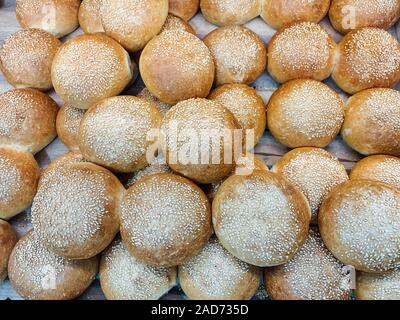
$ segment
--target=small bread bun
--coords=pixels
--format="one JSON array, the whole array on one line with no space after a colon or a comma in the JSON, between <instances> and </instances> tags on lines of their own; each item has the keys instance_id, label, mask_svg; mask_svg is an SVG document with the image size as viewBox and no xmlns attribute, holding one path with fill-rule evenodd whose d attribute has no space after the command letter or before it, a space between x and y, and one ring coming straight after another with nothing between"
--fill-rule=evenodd
<instances>
[{"instance_id":1,"label":"small bread bun","mask_svg":"<svg viewBox=\"0 0 400 320\"><path fill-rule=\"evenodd\" d=\"M188 179L172 174L163 173L151 175L141 179L126 192L121 205L121 232L122 238L131 254L140 261L149 265L166 267L180 265L199 252L208 241L212 233L210 205L204 192Z\"/></svg>"},{"instance_id":2,"label":"small bread bun","mask_svg":"<svg viewBox=\"0 0 400 320\"><path fill-rule=\"evenodd\" d=\"M357 286L355 291L355 295L357 300L400 300L400 269L396 269L391 271L379 274L375 274L360 272L357 273Z\"/></svg>"},{"instance_id":3,"label":"small bread bun","mask_svg":"<svg viewBox=\"0 0 400 320\"><path fill-rule=\"evenodd\" d=\"M80 109L86 109L103 99L117 95L136 77L134 69L136 66L132 64L129 54L116 42L102 33L92 34L80 35L73 38L64 43L56 55L53 62L52 69L52 79L55 90L65 103Z\"/></svg>"},{"instance_id":4,"label":"small bread bun","mask_svg":"<svg viewBox=\"0 0 400 320\"><path fill-rule=\"evenodd\" d=\"M100 13L100 8L102 0L83 0L80 6L78 18L79 18L79 23L81 27L85 33L92 33L103 32L105 31L102 24Z\"/></svg>"},{"instance_id":5,"label":"small bread bun","mask_svg":"<svg viewBox=\"0 0 400 320\"><path fill-rule=\"evenodd\" d=\"M68 105L64 105L59 111L57 115L56 123L56 127L58 136L64 145L68 148L73 151L79 151L78 138L78 132L81 121L83 118L86 110L78 109Z\"/></svg>"},{"instance_id":6,"label":"small bread bun","mask_svg":"<svg viewBox=\"0 0 400 320\"><path fill-rule=\"evenodd\" d=\"M216 85L228 83L240 83L249 84L255 81L262 73L266 67L267 55L266 49L262 41L256 33L245 27L241 26L231 26L217 29L211 32L204 38L204 42L210 50L215 62L216 72L215 81Z\"/></svg>"},{"instance_id":7,"label":"small bread bun","mask_svg":"<svg viewBox=\"0 0 400 320\"><path fill-rule=\"evenodd\" d=\"M266 108L263 100L254 89L246 85L240 84L227 84L217 88L211 92L208 99L222 103L235 117L239 125L243 130L243 137L249 139L246 143L245 148L250 151L256 145L263 135L266 128L267 117L266 114ZM246 130L253 130L253 134L246 135Z\"/></svg>"},{"instance_id":8,"label":"small bread bun","mask_svg":"<svg viewBox=\"0 0 400 320\"><path fill-rule=\"evenodd\" d=\"M215 71L213 59L210 52L205 44L197 37L187 32L179 30L173 30L169 31L165 31L151 40L142 52L139 65L140 69L140 73L146 86L157 98L166 103L171 104L175 104L180 101L196 97L204 98L208 95L213 84Z\"/></svg>"},{"instance_id":9,"label":"small bread bun","mask_svg":"<svg viewBox=\"0 0 400 320\"><path fill-rule=\"evenodd\" d=\"M224 139L224 134L228 131L230 140L234 140L234 130L239 129L237 122L232 113L219 102L203 99L190 99L177 104L168 111L163 121L162 128L166 141L163 152L166 156L167 163L175 171L199 183L206 184L219 181L228 175L233 169L235 165L233 155L226 152L225 146L234 148L236 141L227 141L228 139ZM203 141L202 147L195 150L193 142L196 138L199 141ZM191 145L189 155L188 152L188 142L192 141ZM206 161L200 159L208 152ZM207 142L205 135L210 135L210 139ZM218 147L213 146L215 143Z\"/></svg>"},{"instance_id":10,"label":"small bread bun","mask_svg":"<svg viewBox=\"0 0 400 320\"><path fill-rule=\"evenodd\" d=\"M111 169L118 172L132 172L143 168L148 165L146 157L148 148L151 142L146 138L151 129L156 129L160 128L161 122L161 117L155 105L139 98L131 96L120 96L103 100L99 103L87 111L81 122L78 135L79 148L84 157L88 160Z\"/></svg>"},{"instance_id":11,"label":"small bread bun","mask_svg":"<svg viewBox=\"0 0 400 320\"><path fill-rule=\"evenodd\" d=\"M240 25L244 24L249 21L256 17L260 14L262 0L243 0L239 1L235 0L200 0L200 6L203 16L210 22L219 26Z\"/></svg>"},{"instance_id":12,"label":"small bread bun","mask_svg":"<svg viewBox=\"0 0 400 320\"><path fill-rule=\"evenodd\" d=\"M60 38L74 31L79 26L78 19L78 13L81 2L80 0L16 0L16 16L18 21L22 28L35 28L42 29L54 35L55 37Z\"/></svg>"},{"instance_id":13,"label":"small bread bun","mask_svg":"<svg viewBox=\"0 0 400 320\"><path fill-rule=\"evenodd\" d=\"M348 145L363 155L380 154L387 154L396 156L400 156L400 94L397 90L380 88L376 88L363 91L351 97L347 103L345 119L342 129L341 135Z\"/></svg>"},{"instance_id":14,"label":"small bread bun","mask_svg":"<svg viewBox=\"0 0 400 320\"><path fill-rule=\"evenodd\" d=\"M396 23L400 16L400 0L387 0L383 1L379 0L371 0L367 1L361 0L333 0L329 11L329 15L332 26L338 31L344 34L354 29L365 27L376 27L382 29L388 29Z\"/></svg>"},{"instance_id":15,"label":"small bread bun","mask_svg":"<svg viewBox=\"0 0 400 320\"><path fill-rule=\"evenodd\" d=\"M221 245L216 237L212 237L208 243L201 252L179 267L179 274L180 284L185 294L192 300L248 300L252 298L259 287L261 272L260 268L248 264L240 260L233 256Z\"/></svg>"},{"instance_id":16,"label":"small bread bun","mask_svg":"<svg viewBox=\"0 0 400 320\"><path fill-rule=\"evenodd\" d=\"M400 44L391 34L383 30L375 28L363 28L351 32L346 35L339 44L338 49L338 58L333 71L332 76L337 85L343 90L350 94L353 94L362 90L375 87L393 87L400 79Z\"/></svg>"},{"instance_id":17,"label":"small bread bun","mask_svg":"<svg viewBox=\"0 0 400 320\"><path fill-rule=\"evenodd\" d=\"M31 204L35 195L40 174L39 166L34 158L30 153L7 147L0 147L0 219L5 219L7 220L27 209Z\"/></svg>"},{"instance_id":18,"label":"small bread bun","mask_svg":"<svg viewBox=\"0 0 400 320\"><path fill-rule=\"evenodd\" d=\"M35 89L16 89L0 94L0 145L13 147L22 150L35 154L47 146L56 136L56 128L55 124L58 109L56 103L48 95L36 90Z\"/></svg>"},{"instance_id":19,"label":"small bread bun","mask_svg":"<svg viewBox=\"0 0 400 320\"><path fill-rule=\"evenodd\" d=\"M290 25L279 30L273 37L269 43L268 48L268 70L271 76L277 81L281 83L294 79L305 78L309 78L322 81L330 76L334 67L337 45L327 32L319 25L311 22L301 22Z\"/></svg>"},{"instance_id":20,"label":"small bread bun","mask_svg":"<svg viewBox=\"0 0 400 320\"><path fill-rule=\"evenodd\" d=\"M40 236L35 232L31 231L18 241L11 255L9 263L9 275L12 286L24 299L33 300L71 300L77 298L88 288L95 278L98 267L98 260L96 257L85 260L70 260L56 255L47 249L42 243Z\"/></svg>"},{"instance_id":21,"label":"small bread bun","mask_svg":"<svg viewBox=\"0 0 400 320\"><path fill-rule=\"evenodd\" d=\"M350 179L363 179L379 181L400 189L400 158L395 157L391 156L381 155L373 155L365 158L358 162L353 168L350 174Z\"/></svg>"},{"instance_id":22,"label":"small bread bun","mask_svg":"<svg viewBox=\"0 0 400 320\"><path fill-rule=\"evenodd\" d=\"M167 112L171 107L171 105L163 102L161 101L156 97L146 88L143 88L137 95L137 97L147 101L147 102L152 103L156 106L162 118L164 118Z\"/></svg>"},{"instance_id":23,"label":"small bread bun","mask_svg":"<svg viewBox=\"0 0 400 320\"><path fill-rule=\"evenodd\" d=\"M338 185L345 182L349 179L345 167L332 155L323 149L306 147L295 149L291 151L278 160L278 162L273 166L272 171L284 177L301 191L306 197L311 208L312 216L311 223L317 224L319 207L326 196Z\"/></svg>"},{"instance_id":24,"label":"small bread bun","mask_svg":"<svg viewBox=\"0 0 400 320\"><path fill-rule=\"evenodd\" d=\"M8 264L9 258L14 247L17 241L17 237L10 224L9 225L6 221L0 220L0 284L7 276Z\"/></svg>"},{"instance_id":25,"label":"small bread bun","mask_svg":"<svg viewBox=\"0 0 400 320\"><path fill-rule=\"evenodd\" d=\"M200 0L169 0L169 13L170 13L186 21L190 20L197 12L199 9L199 5Z\"/></svg>"},{"instance_id":26,"label":"small bread bun","mask_svg":"<svg viewBox=\"0 0 400 320\"><path fill-rule=\"evenodd\" d=\"M168 0L108 0L102 2L100 6L100 14L103 27L107 35L118 41L123 47L129 51L134 52L141 50L150 40L160 32L164 24L168 14Z\"/></svg>"},{"instance_id":27,"label":"small bread bun","mask_svg":"<svg viewBox=\"0 0 400 320\"><path fill-rule=\"evenodd\" d=\"M400 201L400 190L380 182L368 180L351 180L335 188L323 202L319 214L319 227L324 242L330 251L341 261L345 264L354 266L357 270L373 273L387 271L394 268L400 267L400 253L399 249L400 243L400 219L399 215Z\"/></svg>"},{"instance_id":28,"label":"small bread bun","mask_svg":"<svg viewBox=\"0 0 400 320\"><path fill-rule=\"evenodd\" d=\"M220 242L229 252L243 261L261 267L280 265L290 260L303 244L307 237L311 214L306 198L293 186L285 179L273 173L258 170L247 176L234 175L228 178L219 189L212 204L212 210L214 230Z\"/></svg>"},{"instance_id":29,"label":"small bread bun","mask_svg":"<svg viewBox=\"0 0 400 320\"><path fill-rule=\"evenodd\" d=\"M349 300L351 291L342 274L342 268L345 266L337 260L324 245L317 228L311 228L309 235L305 243L298 253L286 264L279 266L265 269L264 279L266 290L270 298L274 300Z\"/></svg>"},{"instance_id":30,"label":"small bread bun","mask_svg":"<svg viewBox=\"0 0 400 320\"><path fill-rule=\"evenodd\" d=\"M176 30L180 30L188 32L193 34L196 35L195 31L194 30L190 24L186 21L178 17L171 14L168 14L167 18L161 31Z\"/></svg>"},{"instance_id":31,"label":"small bread bun","mask_svg":"<svg viewBox=\"0 0 400 320\"><path fill-rule=\"evenodd\" d=\"M41 179L40 186L32 206L32 223L36 232L47 248L56 254L71 259L86 259L95 256L109 245L118 231L119 223L119 206L124 190L119 180L106 169L90 163L72 163L68 165L59 166L57 170L51 170Z\"/></svg>"},{"instance_id":32,"label":"small bread bun","mask_svg":"<svg viewBox=\"0 0 400 320\"><path fill-rule=\"evenodd\" d=\"M291 1L283 0L263 0L262 5L261 17L265 20L265 22L274 28L279 29L295 22L307 21L317 23L321 21L327 15L330 5L330 0L289 0Z\"/></svg>"},{"instance_id":33,"label":"small bread bun","mask_svg":"<svg viewBox=\"0 0 400 320\"><path fill-rule=\"evenodd\" d=\"M53 59L61 44L59 40L52 35L40 29L27 29L25 30L20 30L14 33L6 39L0 49L0 68L7 81L15 87L20 88L34 88L45 91L53 88L51 77L51 67Z\"/></svg>"},{"instance_id":34,"label":"small bread bun","mask_svg":"<svg viewBox=\"0 0 400 320\"><path fill-rule=\"evenodd\" d=\"M281 143L291 148L304 147L308 146L313 147L319 147L323 148L333 141L340 131L345 116L344 104L338 93L325 84L311 79L298 79L283 84L271 97L267 107L268 127L274 137Z\"/></svg>"},{"instance_id":35,"label":"small bread bun","mask_svg":"<svg viewBox=\"0 0 400 320\"><path fill-rule=\"evenodd\" d=\"M100 279L101 287L107 299L112 300L157 300L160 298L176 285L177 277L177 267L172 267L168 268L162 267L155 267L146 265L139 261L129 253L124 243L118 237L107 250L103 252L100 265Z\"/></svg>"}]
</instances>

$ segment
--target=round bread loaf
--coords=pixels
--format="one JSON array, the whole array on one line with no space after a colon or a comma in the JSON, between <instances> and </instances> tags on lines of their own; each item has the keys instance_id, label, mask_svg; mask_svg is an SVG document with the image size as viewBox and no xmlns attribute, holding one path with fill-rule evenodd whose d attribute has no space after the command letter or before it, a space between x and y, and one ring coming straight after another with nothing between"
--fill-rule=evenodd
<instances>
[{"instance_id":1,"label":"round bread loaf","mask_svg":"<svg viewBox=\"0 0 400 320\"><path fill-rule=\"evenodd\" d=\"M186 21L190 20L197 12L199 10L200 0L169 0L169 13L170 13Z\"/></svg>"},{"instance_id":2,"label":"round bread loaf","mask_svg":"<svg viewBox=\"0 0 400 320\"><path fill-rule=\"evenodd\" d=\"M0 285L7 276L8 264L9 258L14 247L17 241L16 235L11 225L4 221L0 219Z\"/></svg>"},{"instance_id":3,"label":"round bread loaf","mask_svg":"<svg viewBox=\"0 0 400 320\"><path fill-rule=\"evenodd\" d=\"M360 272L357 273L357 287L355 291L355 295L357 300L400 300L400 272L399 268L394 270L379 274L375 274Z\"/></svg>"},{"instance_id":4,"label":"round bread loaf","mask_svg":"<svg viewBox=\"0 0 400 320\"><path fill-rule=\"evenodd\" d=\"M137 97L147 101L150 103L153 103L157 108L162 118L164 118L167 112L171 107L171 105L163 102L161 101L156 97L145 87L145 88L140 91L137 95Z\"/></svg>"},{"instance_id":5,"label":"round bread loaf","mask_svg":"<svg viewBox=\"0 0 400 320\"><path fill-rule=\"evenodd\" d=\"M80 123L84 116L86 110L78 109L68 105L64 105L59 111L57 115L56 124L57 133L59 138L66 147L73 151L79 151L78 138L78 134Z\"/></svg>"},{"instance_id":6,"label":"round bread loaf","mask_svg":"<svg viewBox=\"0 0 400 320\"><path fill-rule=\"evenodd\" d=\"M79 18L79 23L81 27L85 33L91 33L104 32L104 30L101 19L100 11L100 7L103 0L83 0L80 6L78 18Z\"/></svg>"},{"instance_id":7,"label":"round bread loaf","mask_svg":"<svg viewBox=\"0 0 400 320\"><path fill-rule=\"evenodd\" d=\"M193 34L196 35L195 31L189 23L181 18L178 17L171 14L168 14L167 18L163 26L161 31L178 30L180 30L188 32Z\"/></svg>"}]
</instances>

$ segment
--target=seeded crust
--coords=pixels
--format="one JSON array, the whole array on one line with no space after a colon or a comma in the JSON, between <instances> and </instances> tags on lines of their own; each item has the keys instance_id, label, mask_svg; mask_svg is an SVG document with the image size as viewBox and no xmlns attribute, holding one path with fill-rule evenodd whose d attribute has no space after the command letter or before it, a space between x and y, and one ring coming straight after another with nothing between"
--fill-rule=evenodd
<instances>
[{"instance_id":1,"label":"seeded crust","mask_svg":"<svg viewBox=\"0 0 400 320\"><path fill-rule=\"evenodd\" d=\"M194 34L192 35L196 35L196 33L191 25L186 21L181 18L176 16L172 14L168 14L167 18L165 22L161 31L161 32L171 30L180 30L188 32Z\"/></svg>"},{"instance_id":2,"label":"seeded crust","mask_svg":"<svg viewBox=\"0 0 400 320\"><path fill-rule=\"evenodd\" d=\"M181 18L182 19L186 21L190 20L197 12L199 9L200 0L169 0L169 13Z\"/></svg>"},{"instance_id":3,"label":"seeded crust","mask_svg":"<svg viewBox=\"0 0 400 320\"><path fill-rule=\"evenodd\" d=\"M17 238L15 233L10 224L5 221L0 220L0 284L7 276L8 262L13 248L17 242Z\"/></svg>"},{"instance_id":4,"label":"seeded crust","mask_svg":"<svg viewBox=\"0 0 400 320\"><path fill-rule=\"evenodd\" d=\"M80 27L82 28L85 33L91 33L104 32L104 30L101 19L100 12L100 8L102 0L83 0L80 6L79 11L79 15L78 15Z\"/></svg>"},{"instance_id":5,"label":"seeded crust","mask_svg":"<svg viewBox=\"0 0 400 320\"><path fill-rule=\"evenodd\" d=\"M362 272L357 272L357 287L355 291L356 299L359 300L400 300L400 269L395 269L384 273L375 274Z\"/></svg>"},{"instance_id":6,"label":"seeded crust","mask_svg":"<svg viewBox=\"0 0 400 320\"><path fill-rule=\"evenodd\" d=\"M75 108L68 105L64 105L59 111L57 115L56 124L57 133L59 138L65 146L72 151L79 151L79 146L77 138L80 124L81 120L82 120L86 110L80 109Z\"/></svg>"}]
</instances>

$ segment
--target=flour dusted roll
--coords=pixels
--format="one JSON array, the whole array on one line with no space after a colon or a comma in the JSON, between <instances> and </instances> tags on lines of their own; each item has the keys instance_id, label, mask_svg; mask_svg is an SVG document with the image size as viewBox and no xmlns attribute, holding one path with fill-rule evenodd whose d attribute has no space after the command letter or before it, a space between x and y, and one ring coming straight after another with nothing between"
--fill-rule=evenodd
<instances>
[{"instance_id":1,"label":"flour dusted roll","mask_svg":"<svg viewBox=\"0 0 400 320\"><path fill-rule=\"evenodd\" d=\"M317 228L311 228L307 240L300 250L290 261L283 265L265 269L264 280L267 292L270 298L277 300L349 300L351 292L345 276L341 273L344 265L335 258L324 245Z\"/></svg>"},{"instance_id":2,"label":"flour dusted roll","mask_svg":"<svg viewBox=\"0 0 400 320\"><path fill-rule=\"evenodd\" d=\"M388 29L396 23L400 16L400 0L385 0L387 1L375 0L364 1L362 0L333 0L329 11L329 15L332 26L337 30L343 34L355 29L363 27L375 27L383 29Z\"/></svg>"},{"instance_id":3,"label":"flour dusted roll","mask_svg":"<svg viewBox=\"0 0 400 320\"><path fill-rule=\"evenodd\" d=\"M363 91L351 97L347 103L345 119L342 129L341 135L348 145L360 153L365 155L378 154L387 154L396 156L400 156L400 94L397 90L380 88L376 88Z\"/></svg>"},{"instance_id":4,"label":"flour dusted roll","mask_svg":"<svg viewBox=\"0 0 400 320\"><path fill-rule=\"evenodd\" d=\"M80 109L87 109L103 99L117 95L136 77L135 70L136 66L132 64L129 55L117 42L103 34L92 34L80 35L73 38L64 43L56 55L53 62L52 69L52 79L55 90L65 103Z\"/></svg>"},{"instance_id":5,"label":"flour dusted roll","mask_svg":"<svg viewBox=\"0 0 400 320\"><path fill-rule=\"evenodd\" d=\"M104 32L104 30L101 19L100 11L100 7L103 0L83 0L80 6L78 18L79 18L79 23L81 27L85 33L91 33Z\"/></svg>"},{"instance_id":6,"label":"flour dusted roll","mask_svg":"<svg viewBox=\"0 0 400 320\"><path fill-rule=\"evenodd\" d=\"M363 179L379 181L393 186L400 189L400 158L392 156L382 155L374 155L365 158L359 161L352 169L350 175L350 179Z\"/></svg>"},{"instance_id":7,"label":"flour dusted roll","mask_svg":"<svg viewBox=\"0 0 400 320\"><path fill-rule=\"evenodd\" d=\"M213 223L215 232L220 242L229 252L243 261L261 267L280 265L290 260L303 244L307 237L311 214L310 208L304 195L282 177L266 171L255 171L252 175L244 176L235 175L228 178L219 189L212 204Z\"/></svg>"},{"instance_id":8,"label":"flour dusted roll","mask_svg":"<svg viewBox=\"0 0 400 320\"><path fill-rule=\"evenodd\" d=\"M168 14L168 0L108 0L102 2L100 6L100 13L102 24L106 34L116 40L126 49L133 52L140 50L155 36L161 31Z\"/></svg>"},{"instance_id":9,"label":"flour dusted roll","mask_svg":"<svg viewBox=\"0 0 400 320\"><path fill-rule=\"evenodd\" d=\"M137 97L147 101L150 103L153 103L157 108L162 118L164 118L164 117L167 112L171 107L171 105L163 102L161 101L156 97L146 88L143 88L137 95Z\"/></svg>"},{"instance_id":10,"label":"flour dusted roll","mask_svg":"<svg viewBox=\"0 0 400 320\"><path fill-rule=\"evenodd\" d=\"M200 0L169 0L169 13L170 13L186 21L190 20L197 12L199 10Z\"/></svg>"},{"instance_id":11,"label":"flour dusted roll","mask_svg":"<svg viewBox=\"0 0 400 320\"><path fill-rule=\"evenodd\" d=\"M148 135L152 129L158 129L161 124L161 117L155 105L139 98L131 96L120 96L103 100L88 110L81 122L78 135L79 148L84 157L88 160L111 169L118 172L131 172L142 169L148 164L147 159L147 151L151 143L148 139Z\"/></svg>"},{"instance_id":12,"label":"flour dusted roll","mask_svg":"<svg viewBox=\"0 0 400 320\"><path fill-rule=\"evenodd\" d=\"M262 0L243 0L239 1L235 0L200 0L200 7L203 15L206 19L212 23L220 26L237 25L245 24L247 22L258 16L260 13Z\"/></svg>"},{"instance_id":13,"label":"flour dusted roll","mask_svg":"<svg viewBox=\"0 0 400 320\"><path fill-rule=\"evenodd\" d=\"M6 221L0 220L0 284L7 277L8 263L12 250L15 245L17 241L16 235L12 227Z\"/></svg>"},{"instance_id":14,"label":"flour dusted roll","mask_svg":"<svg viewBox=\"0 0 400 320\"><path fill-rule=\"evenodd\" d=\"M58 136L65 146L67 146L70 150L74 151L78 151L79 147L77 139L80 123L84 116L86 110L78 109L68 105L64 105L60 110L57 115L56 123L56 127Z\"/></svg>"},{"instance_id":15,"label":"flour dusted roll","mask_svg":"<svg viewBox=\"0 0 400 320\"><path fill-rule=\"evenodd\" d=\"M27 29L25 30L20 30L14 33L6 39L0 49L0 68L7 81L15 87L20 88L30 87L45 91L53 88L51 77L51 67L53 59L61 44L59 40L52 35L40 29Z\"/></svg>"},{"instance_id":16,"label":"flour dusted roll","mask_svg":"<svg viewBox=\"0 0 400 320\"><path fill-rule=\"evenodd\" d=\"M298 79L283 84L271 97L267 107L268 127L274 137L281 143L291 148L311 146L312 147L325 147L335 139L340 130L343 123L345 114L343 101L335 91L325 84L311 79Z\"/></svg>"},{"instance_id":17,"label":"flour dusted roll","mask_svg":"<svg viewBox=\"0 0 400 320\"><path fill-rule=\"evenodd\" d=\"M319 224L321 235L328 249L341 261L345 264L354 266L357 270L375 273L383 272L400 267L400 219L399 215L400 201L400 190L384 183L368 180L352 180L335 188L324 201L319 211Z\"/></svg>"},{"instance_id":18,"label":"flour dusted roll","mask_svg":"<svg viewBox=\"0 0 400 320\"><path fill-rule=\"evenodd\" d=\"M59 170L51 170L41 179L40 186L32 206L32 223L37 234L48 249L58 255L72 259L85 259L95 256L108 246L118 231L119 225L119 204L124 192L124 188L116 177L107 170L94 164L81 162L57 167Z\"/></svg>"},{"instance_id":19,"label":"flour dusted roll","mask_svg":"<svg viewBox=\"0 0 400 320\"><path fill-rule=\"evenodd\" d=\"M332 155L323 149L306 147L302 148L294 149L279 159L272 169L272 171L281 175L295 186L306 196L312 211L312 223L316 225L319 207L326 196L338 185L347 181L348 177L345 167Z\"/></svg>"},{"instance_id":20,"label":"flour dusted roll","mask_svg":"<svg viewBox=\"0 0 400 320\"><path fill-rule=\"evenodd\" d=\"M130 253L140 261L149 265L166 267L180 265L199 252L207 242L212 233L210 205L204 192L188 179L176 175L163 173L148 176L140 180L128 189L123 199L121 207L121 236Z\"/></svg>"},{"instance_id":21,"label":"flour dusted roll","mask_svg":"<svg viewBox=\"0 0 400 320\"><path fill-rule=\"evenodd\" d=\"M196 35L195 31L194 30L190 24L186 21L178 17L171 14L168 14L167 18L163 26L162 31L175 30L180 30L188 32L193 34Z\"/></svg>"},{"instance_id":22,"label":"flour dusted roll","mask_svg":"<svg viewBox=\"0 0 400 320\"><path fill-rule=\"evenodd\" d=\"M216 70L215 81L216 85L228 83L240 83L249 84L253 82L259 77L266 67L267 54L263 43L256 33L245 27L241 26L232 26L215 29L204 38L204 42L210 50L214 59Z\"/></svg>"},{"instance_id":23,"label":"flour dusted roll","mask_svg":"<svg viewBox=\"0 0 400 320\"><path fill-rule=\"evenodd\" d=\"M16 89L0 94L0 145L14 147L34 154L38 152L48 145L56 136L55 122L58 109L55 101L45 94L35 89Z\"/></svg>"},{"instance_id":24,"label":"flour dusted roll","mask_svg":"<svg viewBox=\"0 0 400 320\"><path fill-rule=\"evenodd\" d=\"M357 273L357 286L355 291L355 295L357 300L400 300L400 270L396 269L384 273L376 274L360 272Z\"/></svg>"},{"instance_id":25,"label":"flour dusted roll","mask_svg":"<svg viewBox=\"0 0 400 320\"><path fill-rule=\"evenodd\" d=\"M261 271L258 267L252 266L240 260L229 253L219 242L217 238L212 237L206 246L195 256L179 267L179 274L180 284L183 290L188 297L193 300L248 300L252 298L256 292L259 286Z\"/></svg>"},{"instance_id":26,"label":"flour dusted roll","mask_svg":"<svg viewBox=\"0 0 400 320\"><path fill-rule=\"evenodd\" d=\"M261 16L265 21L268 24L274 28L277 29L295 22L307 21L317 23L323 19L328 12L330 5L330 0L262 0L262 7Z\"/></svg>"},{"instance_id":27,"label":"flour dusted roll","mask_svg":"<svg viewBox=\"0 0 400 320\"><path fill-rule=\"evenodd\" d=\"M56 255L50 251L43 245L39 234L34 231L31 231L19 240L14 249L10 258L9 265L9 278L14 289L24 298L30 300L71 300L77 298L88 288L95 278L98 267L98 260L96 257L85 260L70 260Z\"/></svg>"},{"instance_id":28,"label":"flour dusted roll","mask_svg":"<svg viewBox=\"0 0 400 320\"><path fill-rule=\"evenodd\" d=\"M269 43L268 48L268 70L271 76L276 80L281 83L294 79L305 78L309 78L322 81L330 76L334 67L337 45L325 30L317 24L309 22L298 22L290 25L279 30L273 37Z\"/></svg>"},{"instance_id":29,"label":"flour dusted roll","mask_svg":"<svg viewBox=\"0 0 400 320\"><path fill-rule=\"evenodd\" d=\"M117 238L108 249L103 252L100 265L100 279L101 287L107 299L112 300L156 300L160 298L176 285L177 271L177 267L155 267L144 264L130 254L122 240Z\"/></svg>"},{"instance_id":30,"label":"flour dusted roll","mask_svg":"<svg viewBox=\"0 0 400 320\"><path fill-rule=\"evenodd\" d=\"M337 85L349 94L353 94L365 89L377 87L393 87L400 79L400 45L397 39L386 31L376 28L372 28L366 27L349 32L341 41L338 46L338 58L333 71L332 76Z\"/></svg>"},{"instance_id":31,"label":"flour dusted roll","mask_svg":"<svg viewBox=\"0 0 400 320\"><path fill-rule=\"evenodd\" d=\"M139 63L140 73L146 86L152 94L162 101L169 104L174 104L180 101L192 98L199 97L203 98L208 95L213 84L215 69L213 59L206 45L197 37L187 32L179 30L172 30L163 32L151 40L142 52Z\"/></svg>"}]
</instances>

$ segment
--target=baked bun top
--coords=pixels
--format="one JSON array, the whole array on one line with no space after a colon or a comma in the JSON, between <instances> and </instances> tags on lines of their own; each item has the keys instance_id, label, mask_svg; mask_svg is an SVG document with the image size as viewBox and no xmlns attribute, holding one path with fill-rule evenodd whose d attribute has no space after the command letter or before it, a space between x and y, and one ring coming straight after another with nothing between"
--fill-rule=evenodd
<instances>
[{"instance_id":1,"label":"baked bun top","mask_svg":"<svg viewBox=\"0 0 400 320\"><path fill-rule=\"evenodd\" d=\"M180 30L188 32L193 34L196 35L196 33L191 25L186 21L181 18L176 16L172 14L168 14L167 18L165 22L161 31L176 30Z\"/></svg>"},{"instance_id":2,"label":"baked bun top","mask_svg":"<svg viewBox=\"0 0 400 320\"><path fill-rule=\"evenodd\" d=\"M11 252L17 241L17 237L13 229L10 224L5 221L0 219L0 284L7 277L8 263Z\"/></svg>"},{"instance_id":3,"label":"baked bun top","mask_svg":"<svg viewBox=\"0 0 400 320\"><path fill-rule=\"evenodd\" d=\"M199 8L200 2L200 0L169 0L169 13L170 13L186 21L190 20L197 12Z\"/></svg>"},{"instance_id":4,"label":"baked bun top","mask_svg":"<svg viewBox=\"0 0 400 320\"><path fill-rule=\"evenodd\" d=\"M79 147L77 138L80 124L86 111L87 110L79 109L75 108L68 105L64 105L59 111L57 115L56 123L57 133L59 138L66 147L73 151L79 151Z\"/></svg>"},{"instance_id":5,"label":"baked bun top","mask_svg":"<svg viewBox=\"0 0 400 320\"><path fill-rule=\"evenodd\" d=\"M394 270L378 274L374 274L362 272L357 272L357 286L355 291L355 295L357 300L400 300L400 269L394 269Z\"/></svg>"},{"instance_id":6,"label":"baked bun top","mask_svg":"<svg viewBox=\"0 0 400 320\"><path fill-rule=\"evenodd\" d=\"M85 33L91 33L104 32L104 30L101 19L100 12L100 7L102 0L83 0L80 6L79 11L79 15L78 15L80 27L82 28Z\"/></svg>"}]
</instances>

